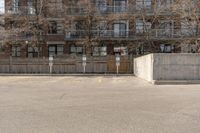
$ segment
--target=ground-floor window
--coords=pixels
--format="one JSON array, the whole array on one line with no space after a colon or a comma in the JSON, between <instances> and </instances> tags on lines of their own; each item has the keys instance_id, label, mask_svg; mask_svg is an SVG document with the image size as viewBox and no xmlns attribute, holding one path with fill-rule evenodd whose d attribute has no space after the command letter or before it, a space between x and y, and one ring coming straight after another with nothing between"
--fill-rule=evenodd
<instances>
[{"instance_id":1,"label":"ground-floor window","mask_svg":"<svg viewBox=\"0 0 200 133\"><path fill-rule=\"evenodd\" d=\"M1 53L4 49L3 48L3 44L4 43L0 42L0 51Z\"/></svg>"},{"instance_id":2,"label":"ground-floor window","mask_svg":"<svg viewBox=\"0 0 200 133\"><path fill-rule=\"evenodd\" d=\"M28 47L28 57L31 58L38 57L39 51L38 47Z\"/></svg>"},{"instance_id":3,"label":"ground-floor window","mask_svg":"<svg viewBox=\"0 0 200 133\"><path fill-rule=\"evenodd\" d=\"M170 44L161 44L160 47L162 53L170 53L174 50L174 46Z\"/></svg>"},{"instance_id":4,"label":"ground-floor window","mask_svg":"<svg viewBox=\"0 0 200 133\"><path fill-rule=\"evenodd\" d=\"M64 46L59 44L54 44L56 45L49 45L48 50L49 56L59 56L64 54Z\"/></svg>"},{"instance_id":5,"label":"ground-floor window","mask_svg":"<svg viewBox=\"0 0 200 133\"><path fill-rule=\"evenodd\" d=\"M83 47L81 46L71 45L70 48L70 54L82 55L83 53Z\"/></svg>"},{"instance_id":6,"label":"ground-floor window","mask_svg":"<svg viewBox=\"0 0 200 133\"><path fill-rule=\"evenodd\" d=\"M180 44L181 46L181 52L184 53L194 53L198 52L199 54L200 50L199 47L197 47L199 46L193 43L189 43L187 44Z\"/></svg>"},{"instance_id":7,"label":"ground-floor window","mask_svg":"<svg viewBox=\"0 0 200 133\"><path fill-rule=\"evenodd\" d=\"M115 46L114 49L114 54L116 55L117 54L123 56L129 55L128 54L128 50L127 46Z\"/></svg>"},{"instance_id":8,"label":"ground-floor window","mask_svg":"<svg viewBox=\"0 0 200 133\"><path fill-rule=\"evenodd\" d=\"M12 56L15 57L20 57L21 53L21 47L19 46L12 46Z\"/></svg>"},{"instance_id":9,"label":"ground-floor window","mask_svg":"<svg viewBox=\"0 0 200 133\"><path fill-rule=\"evenodd\" d=\"M106 56L107 54L107 47L105 46L99 47L97 46L93 48L93 56Z\"/></svg>"}]
</instances>

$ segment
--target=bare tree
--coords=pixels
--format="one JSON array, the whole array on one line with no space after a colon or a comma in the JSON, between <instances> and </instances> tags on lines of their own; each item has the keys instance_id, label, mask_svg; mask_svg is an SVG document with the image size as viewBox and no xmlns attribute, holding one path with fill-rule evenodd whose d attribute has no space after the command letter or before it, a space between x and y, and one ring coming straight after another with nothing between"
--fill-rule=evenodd
<instances>
[{"instance_id":1,"label":"bare tree","mask_svg":"<svg viewBox=\"0 0 200 133\"><path fill-rule=\"evenodd\" d=\"M7 43L7 44L18 43L29 45L29 47L35 48L34 50L38 51L38 57L40 57L41 49L40 50L41 45L45 43L45 36L48 32L50 23L49 22L48 17L55 14L54 10L55 11L57 7L53 6L52 6L50 2L46 0L35 0L31 2L26 2L28 3L20 6L18 4L14 3L10 2L6 3L6 10L3 16L5 21L5 22L4 26L6 30L5 29L4 37Z\"/></svg>"},{"instance_id":2,"label":"bare tree","mask_svg":"<svg viewBox=\"0 0 200 133\"><path fill-rule=\"evenodd\" d=\"M177 0L173 7L173 12L179 17L176 17L176 21L180 23L180 25L181 29L179 33L182 38L183 38L179 44L181 44L178 46L184 49L184 48L186 49L182 52L191 52L193 53L200 52L200 41L199 43L200 37L199 39L200 18L199 14L200 10L199 11L200 2L195 0Z\"/></svg>"},{"instance_id":3,"label":"bare tree","mask_svg":"<svg viewBox=\"0 0 200 133\"><path fill-rule=\"evenodd\" d=\"M129 49L134 50L139 46L141 54L145 46L149 50L146 52L159 52L160 48L157 42L162 41L162 43L172 43L175 45L182 43L177 47L183 47L186 43L193 42L196 46L195 52L197 52L199 48L199 39L198 37L200 20L199 17L199 2L194 4L192 0L178 0L174 3L170 3L166 0L155 0L150 3L147 3L143 0L135 0L130 2L130 4L119 7L113 7L108 5L101 0L96 0L94 3L89 0L71 0L65 1L55 0L51 2L47 0L36 0L32 3L28 3L28 6L24 7L20 7L16 10L13 6L7 7L5 14L3 16L8 23L4 25L6 29L3 34L8 41L13 40L15 42L20 40L22 35L27 40L29 45L39 47L46 42L45 36L51 29L49 28L51 24L48 18L54 17L65 18L65 28L68 34L69 31L70 36L74 36L76 40L81 42L85 50L94 46L99 46L104 39L108 40L113 38L115 35L112 25L115 21L128 20L133 27L125 31L120 31L121 36L116 36L115 42L120 43L127 42L129 46ZM131 23L142 23L143 27L142 29L137 29L136 25L132 24ZM72 29L71 24L77 22L77 29ZM164 25L166 20L170 21L165 28ZM177 26L171 27L171 23L176 23Z\"/></svg>"}]
</instances>

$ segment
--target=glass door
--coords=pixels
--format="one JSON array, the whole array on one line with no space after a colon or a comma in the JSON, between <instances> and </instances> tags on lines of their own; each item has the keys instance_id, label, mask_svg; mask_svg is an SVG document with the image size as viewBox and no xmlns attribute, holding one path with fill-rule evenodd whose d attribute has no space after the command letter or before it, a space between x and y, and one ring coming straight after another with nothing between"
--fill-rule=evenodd
<instances>
[{"instance_id":1,"label":"glass door","mask_svg":"<svg viewBox=\"0 0 200 133\"><path fill-rule=\"evenodd\" d=\"M114 37L125 37L126 35L126 24L124 23L117 23L115 24L114 25Z\"/></svg>"},{"instance_id":2,"label":"glass door","mask_svg":"<svg viewBox=\"0 0 200 133\"><path fill-rule=\"evenodd\" d=\"M114 0L114 12L125 12L126 10L127 0Z\"/></svg>"}]
</instances>

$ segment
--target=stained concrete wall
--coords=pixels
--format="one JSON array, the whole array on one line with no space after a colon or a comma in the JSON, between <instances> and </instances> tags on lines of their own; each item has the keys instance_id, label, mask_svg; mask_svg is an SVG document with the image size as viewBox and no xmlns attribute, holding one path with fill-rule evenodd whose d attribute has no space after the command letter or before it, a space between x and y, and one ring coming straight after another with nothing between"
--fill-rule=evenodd
<instances>
[{"instance_id":1,"label":"stained concrete wall","mask_svg":"<svg viewBox=\"0 0 200 133\"><path fill-rule=\"evenodd\" d=\"M156 80L199 80L200 78L200 54L180 54L176 53L178 54L173 53L175 54L154 54L153 73L153 79Z\"/></svg>"},{"instance_id":2,"label":"stained concrete wall","mask_svg":"<svg viewBox=\"0 0 200 133\"><path fill-rule=\"evenodd\" d=\"M135 65L135 74L136 76L144 79L150 81L169 80L200 80L200 54L189 54L172 53L168 54L152 54L140 57L135 59L134 63Z\"/></svg>"}]
</instances>

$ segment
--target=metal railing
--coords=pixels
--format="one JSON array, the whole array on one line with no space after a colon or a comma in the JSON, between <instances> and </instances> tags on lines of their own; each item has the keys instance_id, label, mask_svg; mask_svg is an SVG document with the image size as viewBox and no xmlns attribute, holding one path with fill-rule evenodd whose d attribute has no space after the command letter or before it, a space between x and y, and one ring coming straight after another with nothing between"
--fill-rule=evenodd
<instances>
[{"instance_id":1,"label":"metal railing","mask_svg":"<svg viewBox=\"0 0 200 133\"><path fill-rule=\"evenodd\" d=\"M129 40L136 39L148 38L151 39L161 39L159 40L166 39L176 39L185 37L189 37L193 38L198 37L200 36L200 32L190 29L152 29L148 30L124 30L93 30L89 31L85 30L70 30L66 31L65 37L62 35L64 40L68 40L85 39L89 37L95 39L128 39L126 40L131 39ZM17 34L9 34L11 35L2 36L2 40L6 39L7 40L11 40L15 41L22 40L31 40L35 39L35 36L22 34L18 33L20 34L15 33ZM47 36L52 37L52 35L41 35L41 38L44 37L47 39L49 37ZM57 34L53 35L54 36L59 34Z\"/></svg>"},{"instance_id":2,"label":"metal railing","mask_svg":"<svg viewBox=\"0 0 200 133\"><path fill-rule=\"evenodd\" d=\"M113 30L94 30L90 31L84 30L74 30L68 31L67 30L65 39L68 40L79 39L83 39L89 36L95 38L100 38L104 39L113 38L119 38L134 39L147 37L150 38L161 39L165 38L167 39L174 38L191 37L196 37L200 35L197 31L181 29L152 29L147 31L143 30L130 31L124 30L117 31Z\"/></svg>"},{"instance_id":3,"label":"metal railing","mask_svg":"<svg viewBox=\"0 0 200 133\"><path fill-rule=\"evenodd\" d=\"M12 15L35 15L35 9L33 7L23 6L14 7L10 6L6 6L5 9L5 14Z\"/></svg>"},{"instance_id":4,"label":"metal railing","mask_svg":"<svg viewBox=\"0 0 200 133\"><path fill-rule=\"evenodd\" d=\"M45 8L46 14L49 14L56 13L60 15L60 12L63 16L66 15L86 15L90 13L98 15L111 14L119 14L123 13L136 14L146 13L147 14L159 14L163 15L167 14L171 14L173 13L171 7L171 5L163 5L157 6L153 5L149 6L144 6L130 5L122 6L104 5L98 5L100 6L94 5L91 10L90 8L86 6L63 6L58 9L59 8L51 8L53 7L48 8L48 4L46 10ZM29 6L17 6L19 7L6 6L5 8L5 12L6 14L21 15L35 15L36 11L37 10L33 7ZM0 10L1 12L1 8ZM44 13L45 15L45 12Z\"/></svg>"},{"instance_id":5,"label":"metal railing","mask_svg":"<svg viewBox=\"0 0 200 133\"><path fill-rule=\"evenodd\" d=\"M55 17L57 16L61 17L72 16L83 16L92 14L94 15L98 15L117 14L128 14L132 15L136 14L141 15L141 14L152 15L171 15L175 14L180 11L178 11L174 12L171 7L171 5L161 5L156 7L152 5L153 6L138 6L134 5L120 6L111 6L107 5L103 6L98 6L94 5L94 8L90 9L89 8L85 6L69 7L61 7L60 9L48 8L43 12L44 16L51 17L51 16ZM10 6L6 6L8 7L5 7L5 14L15 15L26 16L32 16L36 15L36 11L34 7L22 6L16 7L14 8ZM200 12L200 10L197 10L196 13L199 14ZM1 8L0 10L1 12Z\"/></svg>"},{"instance_id":6,"label":"metal railing","mask_svg":"<svg viewBox=\"0 0 200 133\"><path fill-rule=\"evenodd\" d=\"M5 12L3 12L7 15L20 16L34 16L38 13L36 13L36 8L32 6L17 6L19 7L6 6L5 8ZM65 13L64 15L64 11L65 12L64 8L60 9L56 8L55 9L51 7L52 8L47 8L40 13L40 15L48 16L49 14L49 16L54 15L54 16L56 15L60 16L61 14L64 18ZM40 10L39 8L38 10Z\"/></svg>"},{"instance_id":7,"label":"metal railing","mask_svg":"<svg viewBox=\"0 0 200 133\"><path fill-rule=\"evenodd\" d=\"M161 11L159 10L154 10L156 9L152 6L148 7L130 6L109 6L105 5L107 6L94 6L94 8L93 9L89 9L86 7L67 7L66 14L67 15L86 15L90 13L98 15L111 14L119 14L126 13L135 14L143 12L150 13L154 13L156 11ZM168 8L162 8L162 12L169 12L171 11L166 9Z\"/></svg>"}]
</instances>

